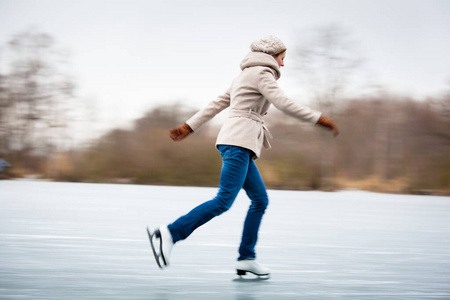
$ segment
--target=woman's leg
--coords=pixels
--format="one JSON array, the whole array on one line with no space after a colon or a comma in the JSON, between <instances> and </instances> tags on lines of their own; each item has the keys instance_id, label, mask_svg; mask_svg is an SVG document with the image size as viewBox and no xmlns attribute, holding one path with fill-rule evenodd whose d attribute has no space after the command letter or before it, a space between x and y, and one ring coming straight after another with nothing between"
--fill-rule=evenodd
<instances>
[{"instance_id":1,"label":"woman's leg","mask_svg":"<svg viewBox=\"0 0 450 300\"><path fill-rule=\"evenodd\" d=\"M247 172L252 152L246 149L234 146L219 145L219 150L222 156L223 162L221 174L219 191L216 197L212 200L206 202L198 206L185 215L179 218L174 222L168 226L174 242L187 238L195 229L209 221L213 218L221 214L229 209L233 203L237 195L241 189L247 176Z\"/></svg>"},{"instance_id":2,"label":"woman's leg","mask_svg":"<svg viewBox=\"0 0 450 300\"><path fill-rule=\"evenodd\" d=\"M241 243L239 250L239 256L238 260L254 259L256 258L255 247L258 237L258 233L262 218L268 203L268 198L265 186L255 162L251 159L248 170L247 177L244 183L243 187L251 201L251 203L245 220Z\"/></svg>"}]
</instances>

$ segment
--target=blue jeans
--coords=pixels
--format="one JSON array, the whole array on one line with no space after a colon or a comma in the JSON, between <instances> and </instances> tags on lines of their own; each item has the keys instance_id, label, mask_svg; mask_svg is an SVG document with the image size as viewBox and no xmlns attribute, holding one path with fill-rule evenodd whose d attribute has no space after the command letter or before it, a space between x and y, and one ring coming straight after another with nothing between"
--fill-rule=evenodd
<instances>
[{"instance_id":1,"label":"blue jeans","mask_svg":"<svg viewBox=\"0 0 450 300\"><path fill-rule=\"evenodd\" d=\"M168 226L170 232L175 243L188 237L195 229L228 210L232 205L240 190L243 188L251 200L251 204L248 211L244 224L241 243L239 249L239 260L256 258L255 247L257 241L259 229L263 215L268 204L268 198L265 186L258 169L253 159L254 153L250 150L236 146L220 145L218 147L223 160L219 190L217 196L213 199L198 206Z\"/></svg>"}]
</instances>

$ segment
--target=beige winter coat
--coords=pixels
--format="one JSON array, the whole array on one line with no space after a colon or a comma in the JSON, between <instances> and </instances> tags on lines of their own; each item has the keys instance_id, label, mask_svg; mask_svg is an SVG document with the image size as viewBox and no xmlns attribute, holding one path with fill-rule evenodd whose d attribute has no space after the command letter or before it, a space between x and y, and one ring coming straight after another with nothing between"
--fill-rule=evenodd
<instances>
[{"instance_id":1,"label":"beige winter coat","mask_svg":"<svg viewBox=\"0 0 450 300\"><path fill-rule=\"evenodd\" d=\"M221 111L228 107L230 108L228 118L223 125L217 138L216 145L231 145L238 146L252 150L256 157L260 157L262 148L271 148L268 139L272 137L264 124L263 118L271 104L285 113L301 120L316 124L321 115L320 112L313 110L308 107L302 106L289 99L277 85L277 81L280 77L280 70L277 62L272 56L261 52L250 52L240 64L242 71L234 80L228 90L185 122L195 131Z\"/></svg>"}]
</instances>

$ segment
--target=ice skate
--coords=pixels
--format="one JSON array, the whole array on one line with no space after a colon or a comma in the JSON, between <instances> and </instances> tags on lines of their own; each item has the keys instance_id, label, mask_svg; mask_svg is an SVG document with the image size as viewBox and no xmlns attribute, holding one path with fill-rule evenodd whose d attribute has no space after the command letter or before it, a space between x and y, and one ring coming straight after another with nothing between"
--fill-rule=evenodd
<instances>
[{"instance_id":1,"label":"ice skate","mask_svg":"<svg viewBox=\"0 0 450 300\"><path fill-rule=\"evenodd\" d=\"M170 232L166 226L162 226L156 230L152 233L147 226L147 231L152 249L157 265L162 269L168 267L170 264L170 255L174 244Z\"/></svg>"},{"instance_id":2,"label":"ice skate","mask_svg":"<svg viewBox=\"0 0 450 300\"><path fill-rule=\"evenodd\" d=\"M250 279L251 280L264 280L269 279L270 275L270 269L262 266L259 264L254 260L241 260L236 263L237 276L238 275L239 275L239 279L248 279L241 277L247 274L247 272L251 273L257 276L256 278Z\"/></svg>"}]
</instances>

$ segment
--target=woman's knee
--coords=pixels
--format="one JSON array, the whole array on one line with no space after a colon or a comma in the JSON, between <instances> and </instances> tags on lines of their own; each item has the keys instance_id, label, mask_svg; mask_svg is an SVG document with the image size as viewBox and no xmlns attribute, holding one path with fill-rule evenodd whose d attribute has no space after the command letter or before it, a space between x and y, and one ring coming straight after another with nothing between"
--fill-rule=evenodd
<instances>
[{"instance_id":1,"label":"woman's knee","mask_svg":"<svg viewBox=\"0 0 450 300\"><path fill-rule=\"evenodd\" d=\"M253 210L256 211L264 212L268 206L269 202L269 200L267 194L263 195L259 195L261 196L251 198L252 203L251 205Z\"/></svg>"},{"instance_id":2,"label":"woman's knee","mask_svg":"<svg viewBox=\"0 0 450 300\"><path fill-rule=\"evenodd\" d=\"M265 210L268 206L269 202L269 200L267 196L267 194L265 197L261 199L260 203L261 209Z\"/></svg>"},{"instance_id":3,"label":"woman's knee","mask_svg":"<svg viewBox=\"0 0 450 300\"><path fill-rule=\"evenodd\" d=\"M218 214L224 213L230 209L235 199L236 198L231 195L218 195L215 200L217 207Z\"/></svg>"}]
</instances>

